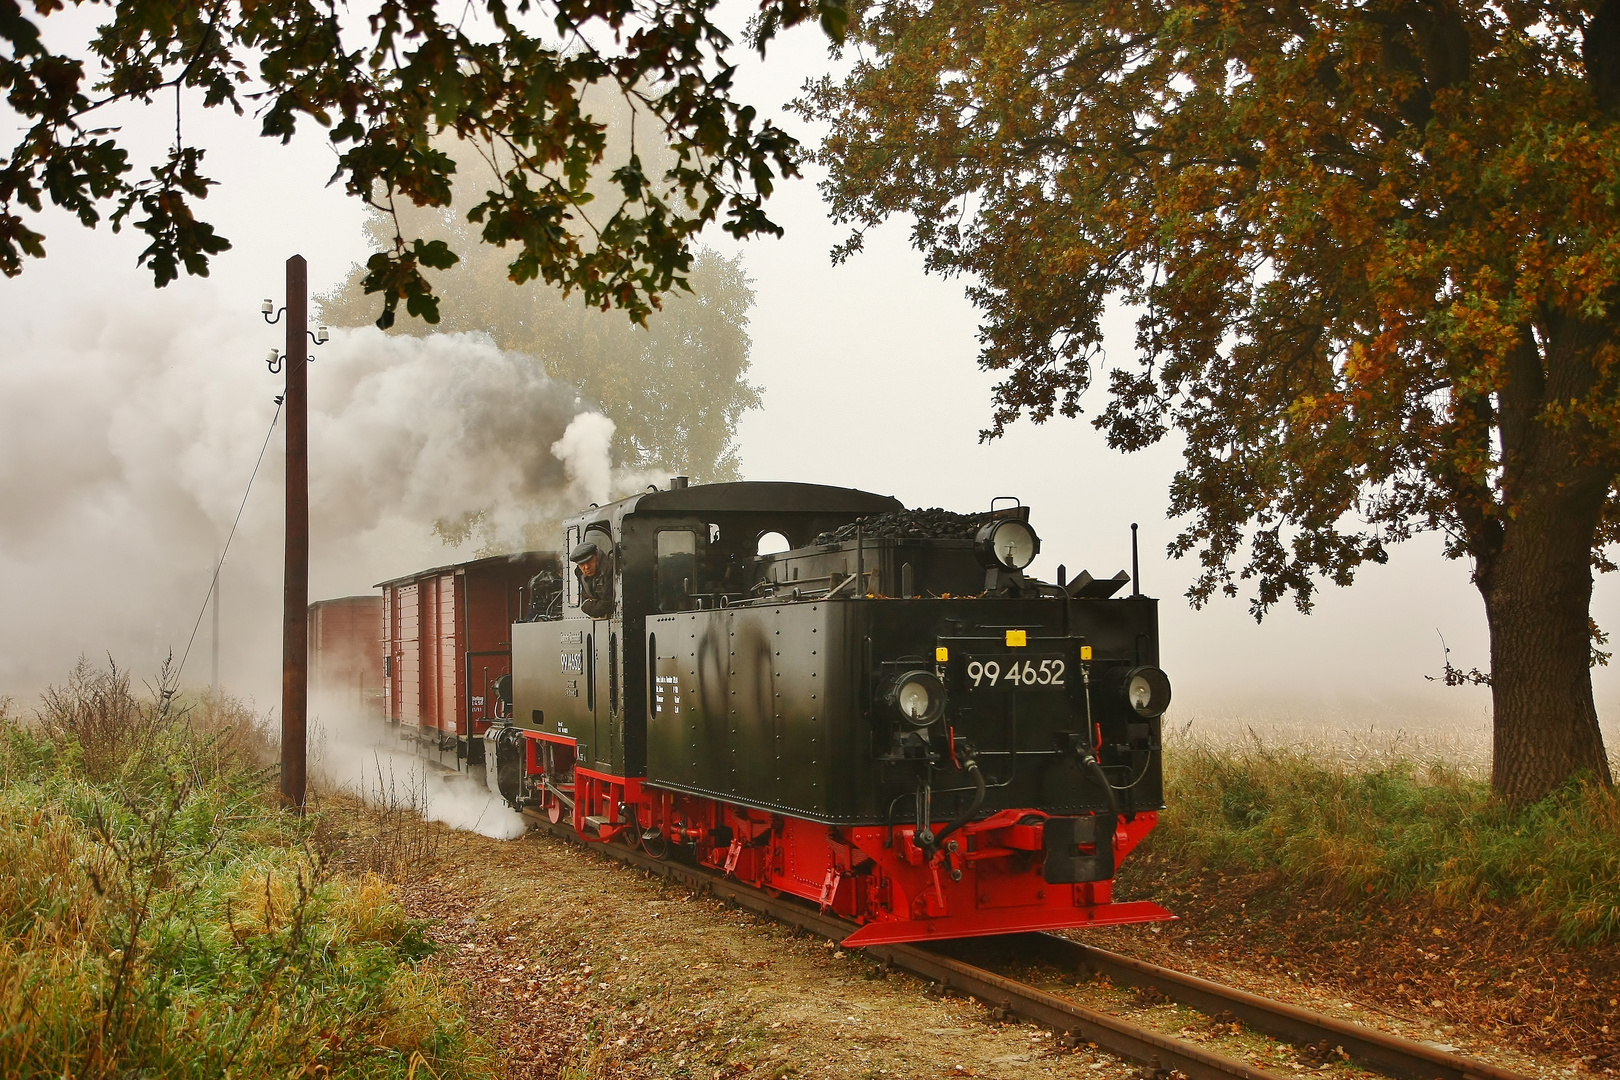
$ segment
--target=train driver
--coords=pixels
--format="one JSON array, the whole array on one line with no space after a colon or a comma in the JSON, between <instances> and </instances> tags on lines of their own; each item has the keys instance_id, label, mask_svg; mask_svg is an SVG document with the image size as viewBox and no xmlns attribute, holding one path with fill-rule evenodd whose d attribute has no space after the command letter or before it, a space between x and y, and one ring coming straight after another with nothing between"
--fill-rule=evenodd
<instances>
[{"instance_id":1,"label":"train driver","mask_svg":"<svg viewBox=\"0 0 1620 1080\"><path fill-rule=\"evenodd\" d=\"M585 539L572 550L569 560L575 564L575 572L580 588L582 612L591 618L606 618L612 614L614 605L610 549L603 546L611 543L597 531L586 532Z\"/></svg>"}]
</instances>

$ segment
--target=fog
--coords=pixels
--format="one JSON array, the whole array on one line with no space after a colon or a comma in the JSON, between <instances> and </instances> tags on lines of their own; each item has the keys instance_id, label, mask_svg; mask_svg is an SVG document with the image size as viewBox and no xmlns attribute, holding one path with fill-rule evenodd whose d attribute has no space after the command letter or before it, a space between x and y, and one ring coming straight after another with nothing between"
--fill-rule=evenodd
<instances>
[{"instance_id":1,"label":"fog","mask_svg":"<svg viewBox=\"0 0 1620 1080\"><path fill-rule=\"evenodd\" d=\"M242 496L277 411L278 383L261 360L268 332L207 286L166 293L101 293L57 317L23 315L0 368L0 569L6 605L0 632L0 687L25 693L62 674L80 652L151 671L169 651L182 658L208 588L210 566L243 511L221 575L221 675L231 687L272 704L279 672L284 427L278 421L245 507ZM367 591L381 579L470 556L475 543L522 547L526 527L607 496L612 480L608 451L613 426L566 386L549 381L534 358L500 351L482 334L389 337L370 329L341 330L314 352L310 383L311 598ZM459 548L448 547L433 526L493 507L479 532ZM208 681L210 640L193 645L183 674L191 682Z\"/></svg>"},{"instance_id":2,"label":"fog","mask_svg":"<svg viewBox=\"0 0 1620 1080\"><path fill-rule=\"evenodd\" d=\"M1173 441L1133 456L1109 452L1085 419L1016 424L1002 441L982 445L992 379L975 367L977 318L959 282L925 276L900 221L869 235L866 253L835 269L826 254L845 234L828 224L809 169L807 179L782 183L767 207L788 236L738 245L713 229L702 239L728 254L741 250L755 284L751 381L763 386L765 407L744 417L738 438L745 477L838 483L894 495L908 504L974 510L1007 493L1026 501L1044 544L1035 569L1049 575L1059 563L1104 577L1130 565L1129 524L1140 522L1143 589L1161 599L1163 663L1174 683L1177 722L1393 727L1439 724L1479 732L1489 723L1489 692L1427 682L1442 670L1441 634L1459 667L1487 666L1484 614L1466 563L1443 559L1437 536L1396 547L1388 566L1364 568L1351 590L1324 587L1313 615L1282 608L1256 626L1243 599L1191 611L1183 596L1197 565L1164 556L1178 524L1165 518L1168 484L1179 457ZM212 141L208 166L222 185L202 208L236 246L215 261L213 277L156 291L134 263L140 242L45 215L49 259L0 286L7 331L0 339L0 692L26 696L85 653L148 670L169 650L182 652L207 588L210 562L230 525L273 413L278 384L261 359L282 333L259 320L258 300L282 295L282 261L296 251L310 258L312 292L329 288L363 257L359 206L326 186L332 154L308 132L285 148L254 136L255 125L189 110L187 127ZM602 418L574 420L589 409L480 337L394 338L337 331L311 370L312 599L363 592L386 577L470 556L435 537L432 522L492 504L494 534L516 537L551 504L595 502L611 486ZM222 680L267 708L279 696L282 467L277 428L222 575ZM804 79L830 66L817 31L806 28L777 43L763 63L740 51L739 92L808 143L817 135L780 108ZM1620 708L1620 670L1594 672L1611 749ZM1600 579L1593 615L1608 629L1620 628L1620 589ZM1133 336L1123 312L1110 324L1110 356L1128 360ZM207 619L187 667L187 681L207 679ZM173 117L130 121L160 133Z\"/></svg>"},{"instance_id":3,"label":"fog","mask_svg":"<svg viewBox=\"0 0 1620 1080\"><path fill-rule=\"evenodd\" d=\"M513 839L526 833L527 821L469 772L447 772L379 737L379 723L357 715L337 702L314 695L310 701L309 779L317 788L357 797L380 809L417 813L423 818L497 839Z\"/></svg>"}]
</instances>

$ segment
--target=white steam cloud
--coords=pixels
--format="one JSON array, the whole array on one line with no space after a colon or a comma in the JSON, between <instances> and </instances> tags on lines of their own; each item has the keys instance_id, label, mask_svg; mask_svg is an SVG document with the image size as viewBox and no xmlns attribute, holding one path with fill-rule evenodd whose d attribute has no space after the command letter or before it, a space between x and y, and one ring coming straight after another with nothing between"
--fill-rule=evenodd
<instances>
[{"instance_id":1,"label":"white steam cloud","mask_svg":"<svg viewBox=\"0 0 1620 1080\"><path fill-rule=\"evenodd\" d=\"M574 491L586 502L604 503L608 501L613 479L610 452L611 442L616 426L613 421L597 413L582 413L571 420L561 438L549 445L551 454L563 463Z\"/></svg>"},{"instance_id":2,"label":"white steam cloud","mask_svg":"<svg viewBox=\"0 0 1620 1080\"><path fill-rule=\"evenodd\" d=\"M468 773L444 773L411 754L390 748L378 741L375 721L367 721L331 703L315 699L310 702L312 736L309 771L314 781L383 808L413 811L426 819L500 840L521 837L528 828L525 818Z\"/></svg>"},{"instance_id":3,"label":"white steam cloud","mask_svg":"<svg viewBox=\"0 0 1620 1080\"><path fill-rule=\"evenodd\" d=\"M77 656L112 657L138 673L151 672L171 648L178 661L199 616L214 559L225 541L273 416L283 380L266 372L263 355L284 333L262 325L253 302L223 302L207 283L157 293L56 296L13 314L12 332L0 346L0 692L24 701L47 682L61 679ZM611 421L591 412L572 387L552 382L534 358L501 351L483 334L388 336L369 329L335 332L310 368L311 599L366 592L386 578L472 557L474 546L492 539L523 547L525 523L559 517L644 477L616 476L610 462ZM220 677L225 687L272 706L279 698L284 427L277 423L221 577ZM479 510L491 511L476 537L461 549L447 549L432 527ZM193 686L210 679L210 618L204 616L183 675Z\"/></svg>"}]
</instances>

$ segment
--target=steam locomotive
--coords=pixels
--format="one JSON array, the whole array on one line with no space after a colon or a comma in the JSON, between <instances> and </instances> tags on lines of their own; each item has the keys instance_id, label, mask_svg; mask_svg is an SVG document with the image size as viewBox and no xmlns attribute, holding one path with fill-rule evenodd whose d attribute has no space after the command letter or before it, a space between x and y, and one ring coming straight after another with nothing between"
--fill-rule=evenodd
<instances>
[{"instance_id":1,"label":"steam locomotive","mask_svg":"<svg viewBox=\"0 0 1620 1080\"><path fill-rule=\"evenodd\" d=\"M908 510L889 496L811 484L746 482L691 486L678 477L670 485L591 509L564 523L564 557L527 555L530 576L507 597L510 658L477 696L471 670L462 670L465 715L435 728L435 751L483 771L488 786L513 806L568 821L586 840L636 845L655 857L683 857L760 888L799 896L860 924L848 946L1167 919L1173 916L1153 903L1112 901L1114 871L1154 825L1162 800L1160 722L1171 688L1158 663L1157 602L1136 593L1116 598L1129 576L1044 583L1024 573L1041 547L1027 508L1011 500L977 516ZM401 682L403 661L390 654L384 681ZM398 623L393 593L385 619Z\"/></svg>"}]
</instances>

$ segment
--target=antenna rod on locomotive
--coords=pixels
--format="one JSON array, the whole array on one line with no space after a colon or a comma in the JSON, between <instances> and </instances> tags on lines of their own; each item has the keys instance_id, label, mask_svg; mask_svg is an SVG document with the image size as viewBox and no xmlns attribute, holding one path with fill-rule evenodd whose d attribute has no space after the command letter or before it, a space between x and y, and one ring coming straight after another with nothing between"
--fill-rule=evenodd
<instances>
[{"instance_id":1,"label":"antenna rod on locomotive","mask_svg":"<svg viewBox=\"0 0 1620 1080\"><path fill-rule=\"evenodd\" d=\"M1131 529L1132 581L1133 597L1142 595L1139 585L1139 565L1137 532L1138 534L1138 523L1131 523Z\"/></svg>"}]
</instances>

